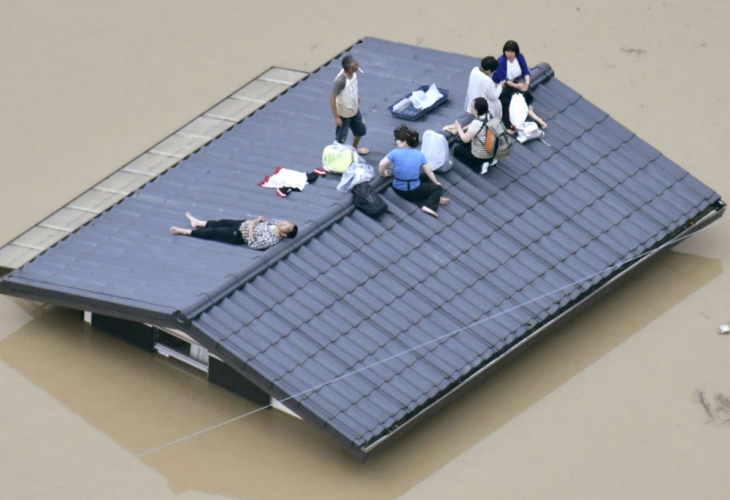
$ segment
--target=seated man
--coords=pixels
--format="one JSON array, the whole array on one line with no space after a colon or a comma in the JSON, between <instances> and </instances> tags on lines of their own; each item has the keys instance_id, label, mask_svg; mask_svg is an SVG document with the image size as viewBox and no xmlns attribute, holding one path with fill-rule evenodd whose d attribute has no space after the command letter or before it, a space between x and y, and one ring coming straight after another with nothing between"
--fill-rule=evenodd
<instances>
[{"instance_id":1,"label":"seated man","mask_svg":"<svg viewBox=\"0 0 730 500\"><path fill-rule=\"evenodd\" d=\"M493 72L498 68L498 62L494 57L488 56L481 60L480 66L474 68L470 74L464 110L467 115L471 114L471 105L475 98L482 97L487 100L489 110L493 116L502 118L502 105L499 99L506 81L495 83L492 79ZM471 120L464 122L460 120L461 126L468 126Z\"/></svg>"},{"instance_id":2,"label":"seated man","mask_svg":"<svg viewBox=\"0 0 730 500\"><path fill-rule=\"evenodd\" d=\"M290 222L284 221L277 223L270 222L262 217L252 220L228 220L206 221L199 220L193 217L190 212L186 212L186 216L190 222L192 229L184 229L176 227L171 227L170 232L175 235L182 235L240 245L245 244L253 250L264 250L276 244L284 238L294 238L298 230L297 226Z\"/></svg>"}]
</instances>

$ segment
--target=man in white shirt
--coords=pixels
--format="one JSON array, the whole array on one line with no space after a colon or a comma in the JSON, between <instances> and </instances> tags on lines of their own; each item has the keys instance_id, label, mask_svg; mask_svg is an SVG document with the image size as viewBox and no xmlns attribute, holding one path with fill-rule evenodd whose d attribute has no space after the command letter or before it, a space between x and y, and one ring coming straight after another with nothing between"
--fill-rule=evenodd
<instances>
[{"instance_id":1,"label":"man in white shirt","mask_svg":"<svg viewBox=\"0 0 730 500\"><path fill-rule=\"evenodd\" d=\"M474 100L479 97L485 98L488 104L489 110L493 116L502 118L502 105L499 99L504 83L497 84L493 81L491 76L498 66L497 60L493 56L488 56L481 60L480 66L473 69L470 75L464 110L466 114L471 112L471 106Z\"/></svg>"},{"instance_id":2,"label":"man in white shirt","mask_svg":"<svg viewBox=\"0 0 730 500\"><path fill-rule=\"evenodd\" d=\"M343 57L342 64L343 68L335 79L333 89L330 96L330 104L336 126L336 142L344 143L351 128L353 133L353 146L361 156L370 153L367 148L358 148L360 138L366 134L366 127L359 109L360 102L358 89L357 72L359 68L359 62L351 55Z\"/></svg>"}]
</instances>

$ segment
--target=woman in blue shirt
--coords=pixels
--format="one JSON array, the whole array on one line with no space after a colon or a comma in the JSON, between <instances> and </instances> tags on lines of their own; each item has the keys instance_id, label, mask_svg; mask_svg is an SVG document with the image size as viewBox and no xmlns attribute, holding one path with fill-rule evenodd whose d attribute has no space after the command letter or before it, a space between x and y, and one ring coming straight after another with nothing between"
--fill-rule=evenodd
<instances>
[{"instance_id":1,"label":"woman in blue shirt","mask_svg":"<svg viewBox=\"0 0 730 500\"><path fill-rule=\"evenodd\" d=\"M442 197L443 189L427 163L425 157L421 151L413 148L417 146L419 138L418 132L409 129L402 125L394 131L397 148L391 151L379 164L379 172L382 177L393 175L392 186L397 194L405 199L421 205L421 211L434 217L438 217L436 211L439 205L446 205L451 201L446 198Z\"/></svg>"},{"instance_id":2,"label":"woman in blue shirt","mask_svg":"<svg viewBox=\"0 0 730 500\"><path fill-rule=\"evenodd\" d=\"M503 55L499 57L497 70L493 72L492 77L493 81L498 84L505 81L502 93L499 97L503 110L502 118L505 126L511 134L512 125L510 121L509 108L512 96L516 91L524 94L525 100L528 105L528 116L534 120L542 129L546 129L547 125L534 111L532 106L533 98L529 90L531 77L529 68L524 57L520 52L519 45L514 40L509 40L504 44Z\"/></svg>"}]
</instances>

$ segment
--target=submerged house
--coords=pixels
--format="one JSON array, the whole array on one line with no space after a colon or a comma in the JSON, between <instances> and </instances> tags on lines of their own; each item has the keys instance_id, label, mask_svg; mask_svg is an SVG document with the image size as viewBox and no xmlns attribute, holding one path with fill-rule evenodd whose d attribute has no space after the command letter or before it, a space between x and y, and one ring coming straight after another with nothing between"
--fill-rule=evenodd
<instances>
[{"instance_id":1,"label":"submerged house","mask_svg":"<svg viewBox=\"0 0 730 500\"><path fill-rule=\"evenodd\" d=\"M237 104L225 101L204 116L216 139L195 143L193 154L167 154L165 168L107 209L85 216L81 226L0 281L1 293L77 309L93 324L141 346L182 360L207 372L211 379L264 404L273 404L315 424L357 457L363 458L537 338L661 250L724 214L721 197L560 81L546 63L533 69L534 108L549 124L547 140L514 145L510 154L483 176L458 163L440 178L452 203L441 208L437 220L395 195L385 179L374 180L391 211L376 221L355 210L350 195L335 190L339 177L331 175L282 200L257 184L279 166L307 172L320 164L322 150L335 130L326 102L343 55L351 53L361 62L360 91L368 133L362 144L369 146L373 165L393 147L393 128L399 124L386 108L417 86L434 83L451 91L451 100L413 125L418 131L439 130L460 114L474 58L368 38L294 84L255 111L225 110L252 97L238 96ZM186 209L202 219L237 218L260 215L297 222L300 235L261 252L215 242L169 235L169 226L183 224ZM130 173L157 160L142 157Z\"/></svg>"}]
</instances>

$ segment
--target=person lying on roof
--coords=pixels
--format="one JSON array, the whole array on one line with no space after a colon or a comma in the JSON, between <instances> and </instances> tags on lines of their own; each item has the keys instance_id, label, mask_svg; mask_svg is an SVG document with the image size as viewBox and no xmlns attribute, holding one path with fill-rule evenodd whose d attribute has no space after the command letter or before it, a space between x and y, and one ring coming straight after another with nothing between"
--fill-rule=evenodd
<instances>
[{"instance_id":1,"label":"person lying on roof","mask_svg":"<svg viewBox=\"0 0 730 500\"><path fill-rule=\"evenodd\" d=\"M240 245L245 244L253 250L264 250L274 245L285 238L293 238L297 235L298 229L296 225L287 221L282 221L277 223L271 222L263 217L259 217L253 220L225 220L205 221L197 219L188 212L185 213L193 229L184 229L172 226L169 231L175 235L182 235Z\"/></svg>"}]
</instances>

